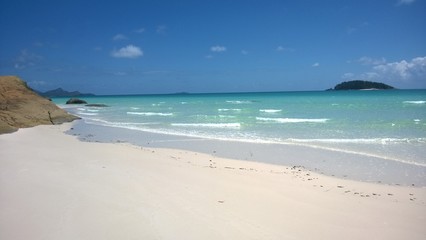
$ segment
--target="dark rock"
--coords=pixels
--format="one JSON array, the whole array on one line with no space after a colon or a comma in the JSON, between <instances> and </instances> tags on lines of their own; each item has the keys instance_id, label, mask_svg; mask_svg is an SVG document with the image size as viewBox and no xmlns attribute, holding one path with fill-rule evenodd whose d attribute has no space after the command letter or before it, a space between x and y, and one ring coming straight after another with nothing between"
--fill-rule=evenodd
<instances>
[{"instance_id":1,"label":"dark rock","mask_svg":"<svg viewBox=\"0 0 426 240\"><path fill-rule=\"evenodd\" d=\"M76 98L72 98L70 99L65 103L68 104L87 104L87 102L83 100Z\"/></svg>"},{"instance_id":2,"label":"dark rock","mask_svg":"<svg viewBox=\"0 0 426 240\"><path fill-rule=\"evenodd\" d=\"M87 104L84 106L91 107L110 107L108 105L102 104Z\"/></svg>"}]
</instances>

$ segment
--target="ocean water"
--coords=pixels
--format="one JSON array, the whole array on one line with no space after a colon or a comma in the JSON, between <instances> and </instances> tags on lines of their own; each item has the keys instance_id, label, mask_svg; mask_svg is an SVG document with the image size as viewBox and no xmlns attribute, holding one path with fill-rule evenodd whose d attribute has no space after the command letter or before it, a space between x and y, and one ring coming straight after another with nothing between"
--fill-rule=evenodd
<instances>
[{"instance_id":1,"label":"ocean water","mask_svg":"<svg viewBox=\"0 0 426 240\"><path fill-rule=\"evenodd\" d=\"M82 98L91 103L103 103L110 107L93 107L64 105L67 99L61 98L53 99L56 104L83 118L86 123L110 127L123 128L138 131L232 141L266 144L270 143L288 145L297 145L377 158L420 167L426 167L426 90L389 90L385 91L335 91L301 92L255 93L196 94L146 95L116 96L99 96Z\"/></svg>"}]
</instances>

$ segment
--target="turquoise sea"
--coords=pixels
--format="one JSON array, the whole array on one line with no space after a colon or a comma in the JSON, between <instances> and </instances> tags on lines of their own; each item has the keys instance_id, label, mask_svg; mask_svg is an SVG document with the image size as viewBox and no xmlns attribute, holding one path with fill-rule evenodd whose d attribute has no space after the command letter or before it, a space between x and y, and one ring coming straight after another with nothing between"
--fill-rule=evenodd
<instances>
[{"instance_id":1,"label":"turquoise sea","mask_svg":"<svg viewBox=\"0 0 426 240\"><path fill-rule=\"evenodd\" d=\"M271 143L289 145L297 145L374 157L426 168L426 90L398 90L372 91L333 91L254 93L195 94L145 95L101 96L81 98L90 103L103 103L110 107L93 107L65 105L66 98L53 99L56 104L83 118L86 123L111 127L122 128L138 131L213 139L257 143Z\"/></svg>"}]
</instances>

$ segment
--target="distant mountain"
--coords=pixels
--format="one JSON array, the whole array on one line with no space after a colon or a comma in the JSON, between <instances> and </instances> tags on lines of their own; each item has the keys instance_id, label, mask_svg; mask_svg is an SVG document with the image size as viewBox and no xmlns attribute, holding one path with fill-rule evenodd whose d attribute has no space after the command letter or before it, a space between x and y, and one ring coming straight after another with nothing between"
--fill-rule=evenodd
<instances>
[{"instance_id":1,"label":"distant mountain","mask_svg":"<svg viewBox=\"0 0 426 240\"><path fill-rule=\"evenodd\" d=\"M90 96L94 96L94 94L88 93L81 93L78 91L74 91L70 92L62 89L63 88L58 88L53 90L52 90L42 93L40 93L41 96L48 97L75 97Z\"/></svg>"},{"instance_id":2,"label":"distant mountain","mask_svg":"<svg viewBox=\"0 0 426 240\"><path fill-rule=\"evenodd\" d=\"M358 90L373 89L382 90L395 89L395 88L389 85L383 83L367 81L359 80L352 80L354 81L343 82L339 84L338 84L333 88L328 90Z\"/></svg>"}]
</instances>

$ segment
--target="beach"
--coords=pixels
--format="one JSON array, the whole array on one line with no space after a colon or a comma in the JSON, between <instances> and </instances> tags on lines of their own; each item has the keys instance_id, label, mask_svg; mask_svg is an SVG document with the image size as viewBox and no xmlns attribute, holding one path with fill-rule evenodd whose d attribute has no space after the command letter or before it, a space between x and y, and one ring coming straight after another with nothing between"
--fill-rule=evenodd
<instances>
[{"instance_id":1,"label":"beach","mask_svg":"<svg viewBox=\"0 0 426 240\"><path fill-rule=\"evenodd\" d=\"M63 133L72 131L74 122L61 125L40 126L20 130L14 133L0 135L0 239L343 239L424 239L426 235L426 191L425 187L391 185L356 181L322 175L297 166L288 166L224 158L216 155L181 149L156 148L133 145L118 141L114 143L85 142L72 135Z\"/></svg>"},{"instance_id":2,"label":"beach","mask_svg":"<svg viewBox=\"0 0 426 240\"><path fill-rule=\"evenodd\" d=\"M426 1L414 0L368 1L151 1L23 1L1 1L0 80L0 240L311 240L406 240L426 240L426 43Z\"/></svg>"}]
</instances>

